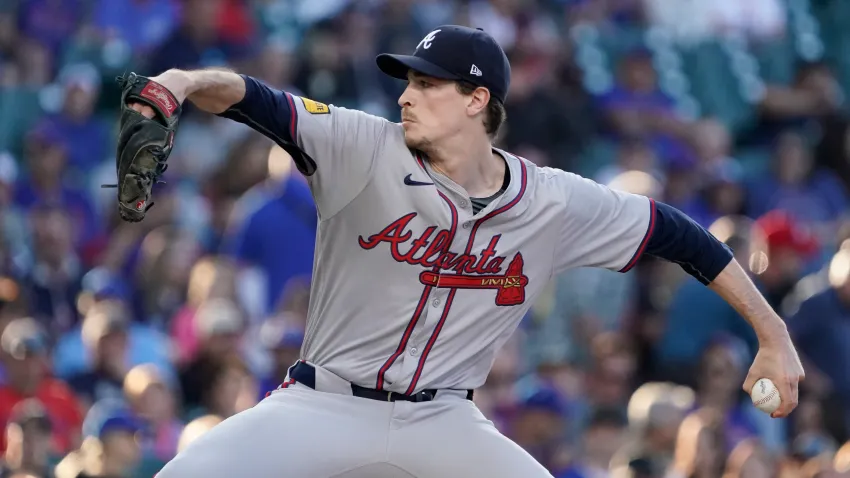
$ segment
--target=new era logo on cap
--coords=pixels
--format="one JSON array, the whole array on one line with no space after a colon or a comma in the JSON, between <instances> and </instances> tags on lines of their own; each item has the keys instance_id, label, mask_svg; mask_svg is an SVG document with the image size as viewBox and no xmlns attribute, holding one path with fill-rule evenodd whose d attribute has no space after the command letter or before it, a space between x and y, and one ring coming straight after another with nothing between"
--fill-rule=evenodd
<instances>
[{"instance_id":1,"label":"new era logo on cap","mask_svg":"<svg viewBox=\"0 0 850 478\"><path fill-rule=\"evenodd\" d=\"M488 89L493 97L504 103L509 87L511 74L509 61L503 50L493 37L482 30L458 25L444 25L438 27L429 33L419 42L413 55L381 54L376 59L379 68L385 73L393 77L406 80L410 70L429 76L448 80L463 81Z\"/></svg>"}]
</instances>

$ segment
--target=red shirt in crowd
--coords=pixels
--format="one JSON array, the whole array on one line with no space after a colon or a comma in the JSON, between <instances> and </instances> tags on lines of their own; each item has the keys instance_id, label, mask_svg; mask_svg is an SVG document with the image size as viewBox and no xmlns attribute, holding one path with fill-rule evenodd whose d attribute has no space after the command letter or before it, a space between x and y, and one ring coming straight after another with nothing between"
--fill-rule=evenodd
<instances>
[{"instance_id":1,"label":"red shirt in crowd","mask_svg":"<svg viewBox=\"0 0 850 478\"><path fill-rule=\"evenodd\" d=\"M79 404L70 388L62 381L48 377L42 381L34 397L29 397L19 393L8 385L0 386L0 421L4 426L8 423L13 407L18 403L28 398L35 398L43 404L51 420L54 446L57 453L67 453L78 447L83 418ZM0 433L0 452L4 452L6 447L5 433Z\"/></svg>"}]
</instances>

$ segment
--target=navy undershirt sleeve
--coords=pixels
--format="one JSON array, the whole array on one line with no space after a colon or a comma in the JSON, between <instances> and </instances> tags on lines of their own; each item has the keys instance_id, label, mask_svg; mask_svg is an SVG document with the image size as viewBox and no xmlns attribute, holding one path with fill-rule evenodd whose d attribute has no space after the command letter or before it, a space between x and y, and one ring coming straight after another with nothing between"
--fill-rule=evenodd
<instances>
[{"instance_id":1,"label":"navy undershirt sleeve","mask_svg":"<svg viewBox=\"0 0 850 478\"><path fill-rule=\"evenodd\" d=\"M702 283L708 285L732 261L733 254L730 248L717 239L705 229L679 210L661 202L656 202L656 221L650 238L646 248L645 253L679 264L684 270Z\"/></svg>"},{"instance_id":2,"label":"navy undershirt sleeve","mask_svg":"<svg viewBox=\"0 0 850 478\"><path fill-rule=\"evenodd\" d=\"M301 172L310 175L315 168L315 164L312 159L297 146L297 113L292 95L269 87L260 81L250 76L241 74L246 90L243 99L218 115L247 125L269 138L290 154Z\"/></svg>"},{"instance_id":3,"label":"navy undershirt sleeve","mask_svg":"<svg viewBox=\"0 0 850 478\"><path fill-rule=\"evenodd\" d=\"M247 125L276 142L294 142L294 118L292 112L291 97L284 92L270 88L261 82L249 76L242 74L246 90L243 99L218 115Z\"/></svg>"}]
</instances>

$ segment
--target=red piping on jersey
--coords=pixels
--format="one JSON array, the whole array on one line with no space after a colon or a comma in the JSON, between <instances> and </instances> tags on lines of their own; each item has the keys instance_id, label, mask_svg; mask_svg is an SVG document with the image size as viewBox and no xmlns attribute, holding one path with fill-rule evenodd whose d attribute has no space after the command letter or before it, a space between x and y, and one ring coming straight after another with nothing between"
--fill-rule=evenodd
<instances>
[{"instance_id":1,"label":"red piping on jersey","mask_svg":"<svg viewBox=\"0 0 850 478\"><path fill-rule=\"evenodd\" d=\"M404 351L411 335L424 309L433 286L425 286L419 301L412 317L408 324L396 350L388 359L384 364L379 371L376 383L376 390L383 390L384 380L385 374L397 359ZM443 193L438 190L438 193L448 205L451 211L451 224L449 238L446 243L445 249L442 254L446 254L451 246L457 229L458 215L456 207ZM438 272L442 263L442 259L438 258L432 272Z\"/></svg>"},{"instance_id":2,"label":"red piping on jersey","mask_svg":"<svg viewBox=\"0 0 850 478\"><path fill-rule=\"evenodd\" d=\"M447 296L443 312L438 323L435 328L423 352L415 373L408 388L405 393L407 395L414 393L415 387L423 371L425 360L434 345L439 334L444 324L452 304L455 295L458 289L452 289Z\"/></svg>"},{"instance_id":3,"label":"red piping on jersey","mask_svg":"<svg viewBox=\"0 0 850 478\"><path fill-rule=\"evenodd\" d=\"M638 248L629 262L619 272L625 273L634 267L644 252L653 232L656 219L656 207L653 199L649 199L650 203L650 220L645 234Z\"/></svg>"},{"instance_id":4,"label":"red piping on jersey","mask_svg":"<svg viewBox=\"0 0 850 478\"><path fill-rule=\"evenodd\" d=\"M297 110L292 95L288 93L284 93L288 103L291 110L290 129L291 138L293 143L298 144L297 131Z\"/></svg>"},{"instance_id":5,"label":"red piping on jersey","mask_svg":"<svg viewBox=\"0 0 850 478\"><path fill-rule=\"evenodd\" d=\"M421 356L414 376L405 394L411 394L415 392L416 386L424 368L427 357L436 341L446 319L457 289L452 289L447 298L443 313L430 338ZM465 249L465 254L469 254L473 245L476 233L480 225L487 220L510 209L516 205L524 195L527 185L527 169L523 161L520 159L521 173L521 187L516 197L507 204L489 213L481 219L477 220L470 234L467 245Z\"/></svg>"}]
</instances>

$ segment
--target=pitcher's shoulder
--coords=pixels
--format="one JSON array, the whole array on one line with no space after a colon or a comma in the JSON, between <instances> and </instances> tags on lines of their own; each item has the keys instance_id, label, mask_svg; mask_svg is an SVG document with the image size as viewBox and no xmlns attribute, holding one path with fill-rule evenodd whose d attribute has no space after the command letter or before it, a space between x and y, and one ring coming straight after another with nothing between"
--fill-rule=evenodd
<instances>
[{"instance_id":1,"label":"pitcher's shoulder","mask_svg":"<svg viewBox=\"0 0 850 478\"><path fill-rule=\"evenodd\" d=\"M546 166L539 166L529 160L517 156L516 158L522 162L527 172L527 179L529 191L532 195L563 194L564 187L571 182L582 178L579 176L559 169Z\"/></svg>"}]
</instances>

